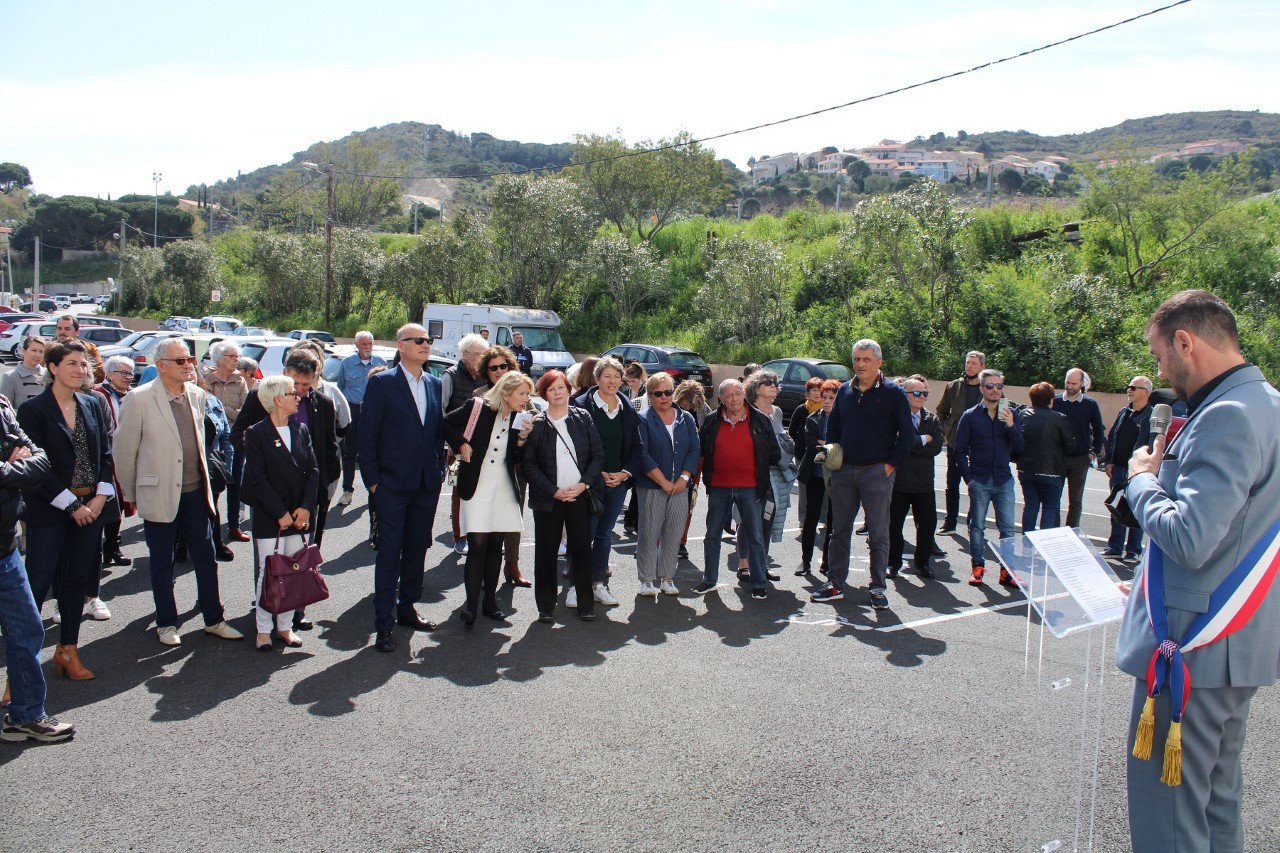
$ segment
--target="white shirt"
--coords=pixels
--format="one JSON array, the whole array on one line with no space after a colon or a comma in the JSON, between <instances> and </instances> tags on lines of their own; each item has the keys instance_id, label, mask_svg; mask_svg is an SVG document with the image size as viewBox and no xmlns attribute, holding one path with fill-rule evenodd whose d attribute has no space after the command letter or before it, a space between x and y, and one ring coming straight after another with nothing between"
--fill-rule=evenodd
<instances>
[{"instance_id":1,"label":"white shirt","mask_svg":"<svg viewBox=\"0 0 1280 853\"><path fill-rule=\"evenodd\" d=\"M615 397L616 403L612 411L603 399L597 390L592 396L594 401L599 408L604 411L607 417L612 420L620 414L621 408L623 401L620 397Z\"/></svg>"},{"instance_id":2,"label":"white shirt","mask_svg":"<svg viewBox=\"0 0 1280 853\"><path fill-rule=\"evenodd\" d=\"M414 398L418 411L420 422L424 422L427 409L427 394L425 388L425 379L427 374L425 370L416 379L411 372L402 366L402 371L408 382L409 388Z\"/></svg>"},{"instance_id":3,"label":"white shirt","mask_svg":"<svg viewBox=\"0 0 1280 853\"><path fill-rule=\"evenodd\" d=\"M576 459L569 449L573 443L567 427L567 416L558 420L548 416L548 422L562 438L556 440L557 449L556 468L556 481L558 489L566 489L574 486L581 482L581 477Z\"/></svg>"},{"instance_id":4,"label":"white shirt","mask_svg":"<svg viewBox=\"0 0 1280 853\"><path fill-rule=\"evenodd\" d=\"M276 429L286 450L291 451L291 432L288 424L281 426L277 426Z\"/></svg>"}]
</instances>

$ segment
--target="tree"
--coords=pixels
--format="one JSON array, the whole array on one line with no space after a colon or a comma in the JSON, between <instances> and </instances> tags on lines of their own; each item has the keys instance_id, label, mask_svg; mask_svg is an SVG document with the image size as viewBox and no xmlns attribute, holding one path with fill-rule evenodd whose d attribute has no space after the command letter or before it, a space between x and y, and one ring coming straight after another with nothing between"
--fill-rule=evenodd
<instances>
[{"instance_id":1,"label":"tree","mask_svg":"<svg viewBox=\"0 0 1280 853\"><path fill-rule=\"evenodd\" d=\"M597 214L614 225L624 237L633 233L646 242L678 216L706 214L722 204L732 195L726 186L728 175L712 151L703 148L685 131L676 136L656 142L643 141L629 147L620 136L576 135L573 162L580 165L566 173L580 186Z\"/></svg>"},{"instance_id":2,"label":"tree","mask_svg":"<svg viewBox=\"0 0 1280 853\"><path fill-rule=\"evenodd\" d=\"M611 295L619 323L629 323L642 308L656 300L663 290L666 282L666 265L645 242L633 246L627 238L617 234L602 234L595 237L587 251L584 272L588 282Z\"/></svg>"},{"instance_id":3,"label":"tree","mask_svg":"<svg viewBox=\"0 0 1280 853\"><path fill-rule=\"evenodd\" d=\"M844 164L847 175L854 184L859 192L864 190L866 178L871 175L871 170L869 165L862 160L855 157L846 157Z\"/></svg>"},{"instance_id":4,"label":"tree","mask_svg":"<svg viewBox=\"0 0 1280 853\"><path fill-rule=\"evenodd\" d=\"M1034 173L1030 173L1023 177L1022 181L1019 187L1019 192L1024 195L1047 195L1051 194L1051 188L1048 182L1040 175Z\"/></svg>"},{"instance_id":5,"label":"tree","mask_svg":"<svg viewBox=\"0 0 1280 853\"><path fill-rule=\"evenodd\" d=\"M13 239L14 248L26 251L31 248L35 237L41 237L42 255L47 251L51 257L59 257L62 249L87 250L100 250L113 242L113 234L117 232L124 213L121 206L95 198L76 196L64 196L45 200L31 208L25 221L16 232Z\"/></svg>"},{"instance_id":6,"label":"tree","mask_svg":"<svg viewBox=\"0 0 1280 853\"><path fill-rule=\"evenodd\" d=\"M1023 175L1013 168L1006 168L997 175L996 181L1001 190L1007 195L1011 196L1017 192L1021 188L1023 181Z\"/></svg>"},{"instance_id":7,"label":"tree","mask_svg":"<svg viewBox=\"0 0 1280 853\"><path fill-rule=\"evenodd\" d=\"M202 241L185 240L170 243L162 249L162 280L167 287L171 312L201 314L209 304L211 291L218 288L220 280L219 266L212 245Z\"/></svg>"},{"instance_id":8,"label":"tree","mask_svg":"<svg viewBox=\"0 0 1280 853\"><path fill-rule=\"evenodd\" d=\"M324 241L314 235L278 234L260 231L255 240L251 257L262 278L260 285L256 290L254 302L265 316L281 318L300 311L313 310L319 307L324 282Z\"/></svg>"},{"instance_id":9,"label":"tree","mask_svg":"<svg viewBox=\"0 0 1280 853\"><path fill-rule=\"evenodd\" d=\"M720 243L716 258L695 300L698 312L708 321L713 333L721 335L733 335L740 341L753 341L780 328L783 322L785 298L786 267L784 253L769 241L747 239L741 235L735 235Z\"/></svg>"},{"instance_id":10,"label":"tree","mask_svg":"<svg viewBox=\"0 0 1280 853\"><path fill-rule=\"evenodd\" d=\"M436 301L454 304L479 298L491 268L492 248L479 215L465 210L449 224L434 222L423 227L417 240L409 251L394 254L387 260L382 277L383 286L400 297L405 302L409 322L420 322L426 303Z\"/></svg>"},{"instance_id":11,"label":"tree","mask_svg":"<svg viewBox=\"0 0 1280 853\"><path fill-rule=\"evenodd\" d=\"M523 175L498 177L495 181L489 196L492 212L490 221L494 236L493 247L496 262L511 304L533 308L554 308L564 276L580 259L594 235L599 220L582 201L580 187L572 180L560 177L537 178Z\"/></svg>"},{"instance_id":12,"label":"tree","mask_svg":"<svg viewBox=\"0 0 1280 853\"><path fill-rule=\"evenodd\" d=\"M351 310L353 297L358 289L362 289L367 293L376 289L386 257L374 236L363 230L342 228L334 230L332 264L335 289L333 308L333 316L338 319L345 319Z\"/></svg>"},{"instance_id":13,"label":"tree","mask_svg":"<svg viewBox=\"0 0 1280 853\"><path fill-rule=\"evenodd\" d=\"M0 163L0 192L11 194L14 190L26 188L32 184L30 173L26 166L10 162Z\"/></svg>"}]
</instances>

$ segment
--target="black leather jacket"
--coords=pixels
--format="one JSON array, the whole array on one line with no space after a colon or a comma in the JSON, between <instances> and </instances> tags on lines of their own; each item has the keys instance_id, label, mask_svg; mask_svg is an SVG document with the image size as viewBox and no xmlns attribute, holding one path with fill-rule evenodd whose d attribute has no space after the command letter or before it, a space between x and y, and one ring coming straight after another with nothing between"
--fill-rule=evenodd
<instances>
[{"instance_id":1,"label":"black leather jacket","mask_svg":"<svg viewBox=\"0 0 1280 853\"><path fill-rule=\"evenodd\" d=\"M19 427L14 410L6 398L0 396L0 555L8 556L16 546L18 532L17 525L20 509L20 490L35 488L50 474L50 463L44 451L33 443ZM33 455L29 458L13 461L8 460L16 447L26 446Z\"/></svg>"}]
</instances>

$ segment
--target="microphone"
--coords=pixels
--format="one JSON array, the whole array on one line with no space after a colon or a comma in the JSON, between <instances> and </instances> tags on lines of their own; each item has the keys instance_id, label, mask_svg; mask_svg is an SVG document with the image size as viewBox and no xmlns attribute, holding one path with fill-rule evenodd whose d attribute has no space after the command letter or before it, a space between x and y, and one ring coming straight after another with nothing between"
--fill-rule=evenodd
<instances>
[{"instance_id":1,"label":"microphone","mask_svg":"<svg viewBox=\"0 0 1280 853\"><path fill-rule=\"evenodd\" d=\"M1169 404L1160 403L1153 406L1150 418L1150 435L1148 448L1149 452L1154 452L1154 444L1157 437L1166 435L1172 419L1172 410Z\"/></svg>"}]
</instances>

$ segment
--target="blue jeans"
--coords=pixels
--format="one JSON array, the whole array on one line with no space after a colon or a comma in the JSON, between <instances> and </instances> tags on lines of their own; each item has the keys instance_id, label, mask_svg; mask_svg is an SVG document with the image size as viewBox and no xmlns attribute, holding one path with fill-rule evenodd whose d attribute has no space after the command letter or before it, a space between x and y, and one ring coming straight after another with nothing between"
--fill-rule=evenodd
<instances>
[{"instance_id":1,"label":"blue jeans","mask_svg":"<svg viewBox=\"0 0 1280 853\"><path fill-rule=\"evenodd\" d=\"M1108 548L1114 552L1138 556L1142 555L1143 531L1139 528L1130 528L1119 523L1114 518L1110 520L1111 530L1108 539ZM1123 467L1117 466L1113 471L1109 484L1113 488L1120 483L1125 481L1127 473L1127 466Z\"/></svg>"},{"instance_id":2,"label":"blue jeans","mask_svg":"<svg viewBox=\"0 0 1280 853\"><path fill-rule=\"evenodd\" d=\"M177 534L181 531L185 539L196 577L199 603L206 626L216 625L224 620L224 612L220 599L217 564L215 560L209 509L206 503L204 488L198 488L181 494L176 515L172 522L144 521L144 533L149 551L150 572L157 627L178 627L178 615L174 591L173 559Z\"/></svg>"},{"instance_id":3,"label":"blue jeans","mask_svg":"<svg viewBox=\"0 0 1280 853\"><path fill-rule=\"evenodd\" d=\"M968 483L969 503L968 522L971 564L975 566L984 566L986 541L984 533L987 509L994 504L997 526L1001 538L1008 538L1014 535L1015 490L1012 476L1002 484L993 484L992 480L982 481L975 478Z\"/></svg>"},{"instance_id":4,"label":"blue jeans","mask_svg":"<svg viewBox=\"0 0 1280 853\"><path fill-rule=\"evenodd\" d=\"M1019 481L1022 487L1024 506L1022 517L1023 533L1029 532L1039 529L1056 527L1065 477L1046 474L1019 472Z\"/></svg>"},{"instance_id":5,"label":"blue jeans","mask_svg":"<svg viewBox=\"0 0 1280 853\"><path fill-rule=\"evenodd\" d=\"M592 533L592 571L594 583L607 583L609 562L614 528L621 513L629 490L629 480L613 488L605 487L602 492L603 511L593 519L594 525Z\"/></svg>"},{"instance_id":6,"label":"blue jeans","mask_svg":"<svg viewBox=\"0 0 1280 853\"><path fill-rule=\"evenodd\" d=\"M13 721L21 723L34 721L45 715L44 704L46 685L40 666L40 654L45 634L39 611L30 589L26 572L15 544L10 553L0 558L0 629L4 637L11 702L7 712Z\"/></svg>"},{"instance_id":7,"label":"blue jeans","mask_svg":"<svg viewBox=\"0 0 1280 853\"><path fill-rule=\"evenodd\" d=\"M733 507L737 507L740 518L737 534L739 540L749 542L748 559L752 590L766 588L765 557L762 523L763 502L758 500L756 488L720 488L708 486L707 491L707 530L704 542L704 581L714 584L718 582L722 529Z\"/></svg>"}]
</instances>

